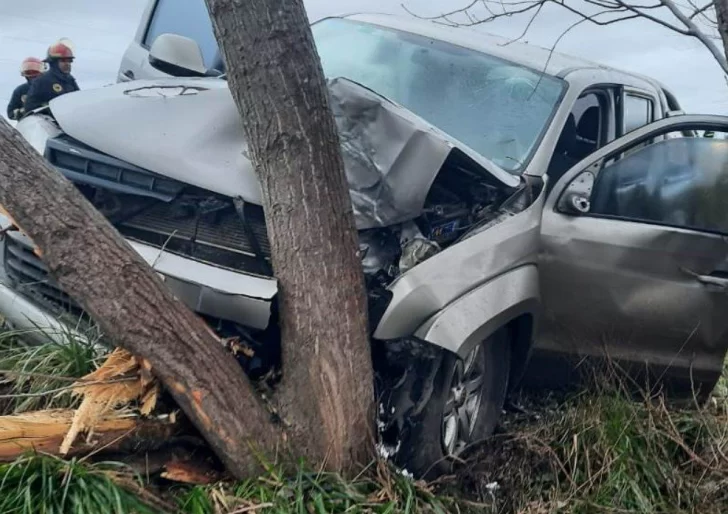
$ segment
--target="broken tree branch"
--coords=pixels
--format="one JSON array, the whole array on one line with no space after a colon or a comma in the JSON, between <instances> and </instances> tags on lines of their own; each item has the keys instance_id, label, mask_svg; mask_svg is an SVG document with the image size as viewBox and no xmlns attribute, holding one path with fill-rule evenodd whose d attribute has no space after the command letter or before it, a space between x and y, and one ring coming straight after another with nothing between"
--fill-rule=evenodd
<instances>
[{"instance_id":1,"label":"broken tree branch","mask_svg":"<svg viewBox=\"0 0 728 514\"><path fill-rule=\"evenodd\" d=\"M4 120L0 118L0 203L12 216L18 226L36 245L56 282L84 308L116 346L123 348L146 362L233 475L242 478L260 470L259 455L274 456L281 436L236 360L224 349L219 340L204 321L173 296L159 277L103 216L85 199L75 186L54 169Z\"/></svg>"},{"instance_id":2,"label":"broken tree branch","mask_svg":"<svg viewBox=\"0 0 728 514\"><path fill-rule=\"evenodd\" d=\"M0 417L0 462L12 461L29 451L33 451L55 455L60 455L61 443L72 425L75 411L69 409L54 409ZM169 419L143 419L133 416L105 418L96 426L92 440L80 440L69 449L68 456L87 454L102 447L105 452L148 449L160 446L171 438L179 427Z\"/></svg>"}]
</instances>

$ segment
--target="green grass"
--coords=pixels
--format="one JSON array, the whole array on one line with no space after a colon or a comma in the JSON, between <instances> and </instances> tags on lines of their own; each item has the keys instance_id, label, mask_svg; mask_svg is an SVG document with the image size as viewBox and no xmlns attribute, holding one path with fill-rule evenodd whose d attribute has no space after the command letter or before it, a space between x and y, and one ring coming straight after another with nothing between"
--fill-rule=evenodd
<instances>
[{"instance_id":1,"label":"green grass","mask_svg":"<svg viewBox=\"0 0 728 514\"><path fill-rule=\"evenodd\" d=\"M724 376L706 405L669 405L660 395L645 395L640 399L628 394L623 383L614 374L597 379L591 390L568 396L523 397L528 413L505 416L504 430L489 440L454 478L435 488L410 480L383 464L373 465L352 482L330 473L318 473L302 467L292 476L271 465L264 475L237 484L227 483L204 487L174 487L162 493L168 500L164 503L128 469L119 464L67 461L47 456L26 456L11 464L0 465L0 513L139 513L178 512L190 514L212 514L253 512L263 514L384 513L516 513L520 514L661 513L728 513L728 386ZM24 345L14 333L0 333L0 372L9 395L19 395L4 404L5 413L73 405L68 394L36 394L59 389L96 368L102 356L97 346L71 339L66 344Z\"/></svg>"},{"instance_id":2,"label":"green grass","mask_svg":"<svg viewBox=\"0 0 728 514\"><path fill-rule=\"evenodd\" d=\"M70 379L79 378L94 370L102 357L99 347L95 342L83 341L68 335L62 343L49 340L46 344L36 345L27 344L23 340L24 332L1 332L0 337L0 373L3 396L14 396L0 401L0 414L18 413L42 409L69 407L73 406L75 401L67 392L51 393L72 384Z\"/></svg>"},{"instance_id":3,"label":"green grass","mask_svg":"<svg viewBox=\"0 0 728 514\"><path fill-rule=\"evenodd\" d=\"M67 461L52 457L35 455L24 457L12 463L0 466L0 511L4 514L148 514L160 512L158 508L153 508L140 498L141 483L122 465L112 463L84 464L75 460Z\"/></svg>"},{"instance_id":4,"label":"green grass","mask_svg":"<svg viewBox=\"0 0 728 514\"><path fill-rule=\"evenodd\" d=\"M243 512L246 508L262 514L322 514L326 513L427 514L443 514L456 511L458 502L451 497L438 497L424 484L414 482L380 463L377 469L369 470L356 480L346 481L336 474L310 472L301 467L296 475L287 477L278 469L270 469L266 475L234 485L224 486L196 487L181 495L179 501L181 511L187 514L213 514L238 511Z\"/></svg>"},{"instance_id":5,"label":"green grass","mask_svg":"<svg viewBox=\"0 0 728 514\"><path fill-rule=\"evenodd\" d=\"M382 464L352 481L346 481L336 474L308 472L302 467L295 476L285 476L277 469L271 469L263 476L237 484L223 483L205 487L176 487L165 495L175 498L176 506L146 489L138 476L120 463L89 463L74 459L69 461L50 456L28 455L10 464L0 465L0 512L23 514L157 514L171 512L186 514L218 514L240 512L253 512L265 514L322 514L326 513L377 514L444 514L452 512L464 512L453 498L438 497L424 484L413 482Z\"/></svg>"}]
</instances>

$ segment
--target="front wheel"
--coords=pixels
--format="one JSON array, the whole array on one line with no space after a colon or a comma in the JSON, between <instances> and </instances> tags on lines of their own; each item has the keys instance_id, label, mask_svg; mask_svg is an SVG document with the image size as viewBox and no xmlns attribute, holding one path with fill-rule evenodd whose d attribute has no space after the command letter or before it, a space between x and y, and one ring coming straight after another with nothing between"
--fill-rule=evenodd
<instances>
[{"instance_id":1,"label":"front wheel","mask_svg":"<svg viewBox=\"0 0 728 514\"><path fill-rule=\"evenodd\" d=\"M431 478L450 471L454 463L465 455L471 446L492 434L501 414L507 390L510 366L510 350L506 331L499 331L480 344L475 346L464 359L449 353L443 358L440 368L434 377L431 397L420 415L409 421L409 429L401 442L401 449L397 456L398 464L418 477Z\"/></svg>"}]
</instances>

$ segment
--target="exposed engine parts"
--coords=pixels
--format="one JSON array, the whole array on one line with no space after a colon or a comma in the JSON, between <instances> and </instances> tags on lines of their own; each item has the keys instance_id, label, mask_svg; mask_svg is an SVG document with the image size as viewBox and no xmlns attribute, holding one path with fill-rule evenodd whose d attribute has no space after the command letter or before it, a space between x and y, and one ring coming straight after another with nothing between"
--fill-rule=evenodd
<instances>
[{"instance_id":1,"label":"exposed engine parts","mask_svg":"<svg viewBox=\"0 0 728 514\"><path fill-rule=\"evenodd\" d=\"M433 183L422 214L413 220L390 227L360 231L360 250L363 268L369 284L384 285L450 246L506 219L528 207L535 198L527 182L515 189L508 189L500 185L496 186L478 170L471 170L448 159Z\"/></svg>"}]
</instances>

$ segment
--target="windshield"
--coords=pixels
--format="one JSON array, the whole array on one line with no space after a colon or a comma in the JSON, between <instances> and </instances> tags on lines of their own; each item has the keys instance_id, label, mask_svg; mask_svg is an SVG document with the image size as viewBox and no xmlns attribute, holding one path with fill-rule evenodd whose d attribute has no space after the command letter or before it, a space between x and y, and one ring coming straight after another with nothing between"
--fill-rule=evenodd
<instances>
[{"instance_id":1,"label":"windshield","mask_svg":"<svg viewBox=\"0 0 728 514\"><path fill-rule=\"evenodd\" d=\"M358 83L405 107L509 172L518 173L526 164L539 141L559 101L564 85L561 80L470 49L412 34L383 28L364 23L338 19L327 19L313 25L312 29L326 78L343 77Z\"/></svg>"}]
</instances>

